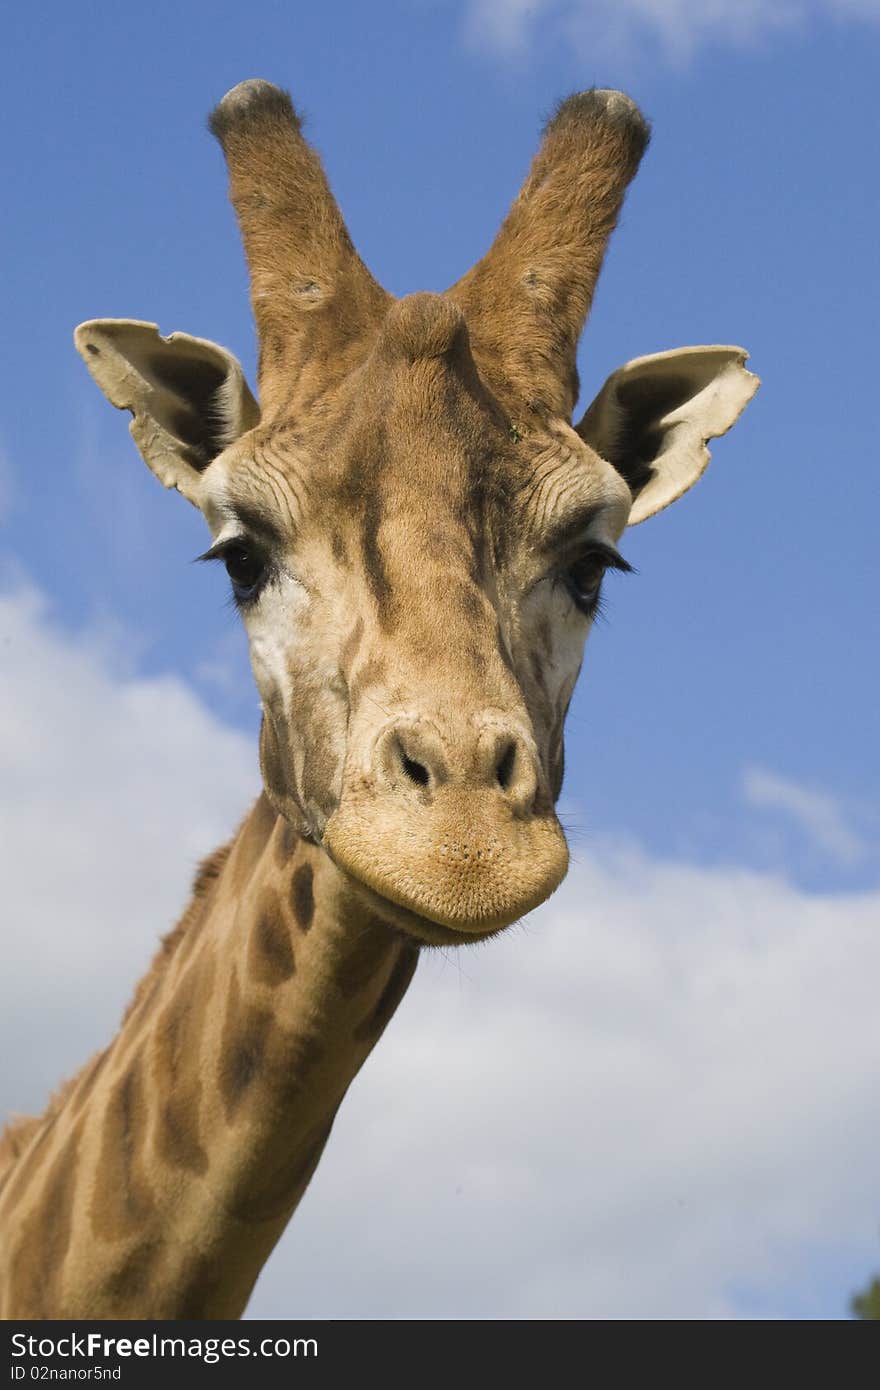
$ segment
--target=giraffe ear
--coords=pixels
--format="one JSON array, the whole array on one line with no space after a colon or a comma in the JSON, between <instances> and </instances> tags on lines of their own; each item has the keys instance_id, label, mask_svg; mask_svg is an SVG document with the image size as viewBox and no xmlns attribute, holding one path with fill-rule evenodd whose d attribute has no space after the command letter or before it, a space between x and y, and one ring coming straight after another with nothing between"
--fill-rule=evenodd
<instances>
[{"instance_id":1,"label":"giraffe ear","mask_svg":"<svg viewBox=\"0 0 880 1390\"><path fill-rule=\"evenodd\" d=\"M759 378L744 368L748 354L740 347L708 346L678 349L635 359L612 374L576 429L583 439L620 472L635 497L627 524L636 525L675 501L699 479L711 459L706 442L729 431L761 383Z\"/></svg>"},{"instance_id":2,"label":"giraffe ear","mask_svg":"<svg viewBox=\"0 0 880 1390\"><path fill-rule=\"evenodd\" d=\"M175 488L197 506L204 470L221 451L259 421L260 413L237 358L220 346L182 333L161 336L156 325L139 321L107 319L84 322L75 331L74 342L97 383L114 406L132 411L131 433L146 463L166 488Z\"/></svg>"}]
</instances>

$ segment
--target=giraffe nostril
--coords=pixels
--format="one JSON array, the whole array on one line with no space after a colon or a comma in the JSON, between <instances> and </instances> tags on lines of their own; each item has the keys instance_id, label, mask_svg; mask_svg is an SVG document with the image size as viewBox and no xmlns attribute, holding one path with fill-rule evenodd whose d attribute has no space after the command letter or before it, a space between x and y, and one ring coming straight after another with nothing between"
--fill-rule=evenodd
<instances>
[{"instance_id":1,"label":"giraffe nostril","mask_svg":"<svg viewBox=\"0 0 880 1390\"><path fill-rule=\"evenodd\" d=\"M421 787L428 786L430 779L429 770L421 763L411 758L401 750L401 766L406 777L414 784Z\"/></svg>"},{"instance_id":2,"label":"giraffe nostril","mask_svg":"<svg viewBox=\"0 0 880 1390\"><path fill-rule=\"evenodd\" d=\"M409 794L418 791L422 801L447 780L448 773L439 736L427 721L402 721L384 732L376 746L375 757L377 770L380 770L389 787Z\"/></svg>"},{"instance_id":3,"label":"giraffe nostril","mask_svg":"<svg viewBox=\"0 0 880 1390\"><path fill-rule=\"evenodd\" d=\"M517 751L515 741L511 740L504 745L495 770L496 780L500 788L506 791L510 785L513 777Z\"/></svg>"}]
</instances>

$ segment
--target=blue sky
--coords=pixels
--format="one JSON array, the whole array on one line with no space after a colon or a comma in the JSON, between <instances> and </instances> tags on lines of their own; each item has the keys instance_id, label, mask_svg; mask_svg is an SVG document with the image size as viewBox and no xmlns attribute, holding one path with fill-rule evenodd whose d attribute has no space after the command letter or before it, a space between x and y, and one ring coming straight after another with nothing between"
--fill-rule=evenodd
<instances>
[{"instance_id":1,"label":"blue sky","mask_svg":"<svg viewBox=\"0 0 880 1390\"><path fill-rule=\"evenodd\" d=\"M609 857L604 896L617 903L613 866L632 854L655 866L684 865L701 883L782 882L806 913L835 901L842 919L876 901L880 815L876 516L877 112L880 6L875 0L757 0L707 7L696 0L583 4L582 0L425 0L335 5L158 3L151 5L21 7L6 19L3 96L5 368L0 385L0 590L43 595L17 639L35 661L95 661L103 690L184 691L242 766L259 717L243 644L217 567L190 566L206 534L197 512L159 488L72 350L72 326L89 316L133 316L223 342L239 355L253 379L254 346L245 275L220 154L204 127L208 109L244 76L266 76L293 91L363 258L392 293L444 288L483 252L524 176L542 120L561 95L593 84L627 89L654 122L654 137L614 238L580 356L585 405L616 365L641 354L698 342L742 343L764 384L692 495L623 539L637 577L612 577L607 621L594 632L569 724L566 805L586 874L601 846ZM867 1261L880 1213L880 1191L863 1213L865 1238L809 1230L809 1273L790 1272L780 1304L741 1268L727 1279L725 1315L835 1316ZM12 692L52 718L38 670L17 688ZM72 1060L60 1044L20 1105ZM28 803L36 824L55 800L50 783ZM188 845L168 874L182 885L195 850ZM119 751L120 807L134 794ZM176 796L173 766L155 798Z\"/></svg>"}]
</instances>

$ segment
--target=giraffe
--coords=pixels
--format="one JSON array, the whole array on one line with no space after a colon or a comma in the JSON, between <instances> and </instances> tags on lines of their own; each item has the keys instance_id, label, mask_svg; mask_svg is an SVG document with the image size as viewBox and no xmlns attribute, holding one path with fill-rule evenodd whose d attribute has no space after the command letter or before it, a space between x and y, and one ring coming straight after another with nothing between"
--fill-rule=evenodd
<instances>
[{"instance_id":1,"label":"giraffe","mask_svg":"<svg viewBox=\"0 0 880 1390\"><path fill-rule=\"evenodd\" d=\"M228 1318L241 1316L259 1272L310 1182L343 1097L407 990L423 948L486 941L548 897L567 871L567 846L554 809L563 779L563 724L606 570L630 568L617 547L624 530L666 508L703 474L710 440L728 431L758 387L740 347L694 347L635 359L613 373L576 427L570 422L579 391L575 357L610 234L650 136L646 120L623 93L593 89L566 99L549 122L526 180L488 253L446 293L391 297L361 262L287 92L253 79L226 94L209 120L225 156L249 272L259 347L258 406L237 360L219 345L131 320L92 320L76 329L76 346L112 405L132 412L131 433L150 470L201 510L213 537L205 558L224 563L247 634L263 714L259 744L263 790L232 841L203 862L182 920L163 940L112 1041L53 1097L43 1117L12 1122L0 1144L0 1312L4 1318Z\"/></svg>"}]
</instances>

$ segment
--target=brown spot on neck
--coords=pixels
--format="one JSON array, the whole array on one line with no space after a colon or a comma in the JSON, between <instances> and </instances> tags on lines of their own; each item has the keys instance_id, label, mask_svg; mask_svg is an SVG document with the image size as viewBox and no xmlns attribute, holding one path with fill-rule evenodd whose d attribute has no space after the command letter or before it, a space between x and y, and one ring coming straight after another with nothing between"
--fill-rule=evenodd
<instances>
[{"instance_id":1,"label":"brown spot on neck","mask_svg":"<svg viewBox=\"0 0 880 1390\"><path fill-rule=\"evenodd\" d=\"M293 876L292 887L292 902L296 921L301 931L306 932L310 929L314 915L315 905L312 866L307 863L298 867Z\"/></svg>"},{"instance_id":2,"label":"brown spot on neck","mask_svg":"<svg viewBox=\"0 0 880 1390\"><path fill-rule=\"evenodd\" d=\"M402 947L385 986L376 1003L367 1016L357 1027L354 1032L354 1038L358 1041L368 1041L373 1042L381 1035L400 1003L411 981L418 962L418 949L407 945Z\"/></svg>"},{"instance_id":3,"label":"brown spot on neck","mask_svg":"<svg viewBox=\"0 0 880 1390\"><path fill-rule=\"evenodd\" d=\"M251 975L258 982L273 987L282 984L295 973L295 960L290 931L282 914L281 904L275 896L266 894L259 909L251 932L248 955L248 964Z\"/></svg>"},{"instance_id":4,"label":"brown spot on neck","mask_svg":"<svg viewBox=\"0 0 880 1390\"><path fill-rule=\"evenodd\" d=\"M273 1025L272 1015L268 1010L257 1008L242 1001L237 975L233 974L229 990L223 1032L218 1081L227 1119L232 1121L263 1069L268 1038Z\"/></svg>"},{"instance_id":5,"label":"brown spot on neck","mask_svg":"<svg viewBox=\"0 0 880 1390\"><path fill-rule=\"evenodd\" d=\"M204 1028L214 979L213 959L209 959L191 967L171 1002L158 1019L152 1036L153 1084L161 1101L155 1138L157 1153L169 1165L202 1174L208 1170L208 1156L201 1142L200 1129L200 1105L202 1090L200 1059Z\"/></svg>"},{"instance_id":6,"label":"brown spot on neck","mask_svg":"<svg viewBox=\"0 0 880 1390\"><path fill-rule=\"evenodd\" d=\"M157 1149L163 1159L170 1165L201 1175L207 1173L209 1166L208 1154L199 1139L198 1112L194 1097L184 1093L180 1093L163 1101L160 1112Z\"/></svg>"},{"instance_id":7,"label":"brown spot on neck","mask_svg":"<svg viewBox=\"0 0 880 1390\"><path fill-rule=\"evenodd\" d=\"M144 1173L144 1154L147 1132L148 1110L142 1075L142 1048L120 1078L110 1096L104 1116L101 1150L96 1175L90 1214L94 1233L101 1238L112 1239L128 1235L149 1216L153 1209L153 1195Z\"/></svg>"},{"instance_id":8,"label":"brown spot on neck","mask_svg":"<svg viewBox=\"0 0 880 1390\"><path fill-rule=\"evenodd\" d=\"M329 1120L324 1122L280 1163L266 1174L254 1189L237 1197L231 1207L231 1214L241 1221L251 1223L277 1220L290 1212L310 1179L326 1144L336 1112Z\"/></svg>"},{"instance_id":9,"label":"brown spot on neck","mask_svg":"<svg viewBox=\"0 0 880 1390\"><path fill-rule=\"evenodd\" d=\"M175 1320L208 1320L228 1315L221 1311L225 1300L227 1273L224 1269L222 1261L215 1256L198 1256L191 1261L183 1279L183 1292L175 1299L174 1310Z\"/></svg>"},{"instance_id":10,"label":"brown spot on neck","mask_svg":"<svg viewBox=\"0 0 880 1390\"><path fill-rule=\"evenodd\" d=\"M307 1095L314 1095L310 1074L327 1058L327 1047L317 1034L297 1033L278 1029L278 1056L282 1061L274 1068L271 1080L273 1092L282 1106L286 1106Z\"/></svg>"},{"instance_id":11,"label":"brown spot on neck","mask_svg":"<svg viewBox=\"0 0 880 1390\"><path fill-rule=\"evenodd\" d=\"M161 1241L154 1236L150 1236L121 1253L117 1262L108 1275L104 1284L107 1314L137 1316L133 1309L143 1309L145 1297L149 1294L157 1261L162 1251Z\"/></svg>"},{"instance_id":12,"label":"brown spot on neck","mask_svg":"<svg viewBox=\"0 0 880 1390\"><path fill-rule=\"evenodd\" d=\"M339 988L345 998L352 998L365 988L376 974L392 949L395 939L389 927L377 918L369 918L359 935L349 948L337 967L336 977Z\"/></svg>"}]
</instances>

